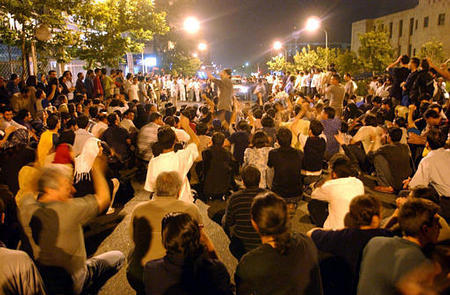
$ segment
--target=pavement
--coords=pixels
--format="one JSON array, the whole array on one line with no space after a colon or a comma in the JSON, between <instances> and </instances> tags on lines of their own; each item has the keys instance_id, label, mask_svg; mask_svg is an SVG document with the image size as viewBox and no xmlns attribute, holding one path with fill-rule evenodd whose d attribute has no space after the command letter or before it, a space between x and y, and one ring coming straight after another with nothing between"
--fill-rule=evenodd
<instances>
[{"instance_id":1,"label":"pavement","mask_svg":"<svg viewBox=\"0 0 450 295\"><path fill-rule=\"evenodd\" d=\"M89 224L85 232L88 256L96 255L113 250L118 250L123 252L127 258L133 245L129 234L130 218L131 212L137 204L148 200L148 194L143 188L143 184L138 182L133 182L133 186L135 190L135 195L120 211L110 215L99 217ZM197 204L202 215L206 232L212 241L221 260L226 266L232 279L238 262L231 254L228 248L229 242L228 238L220 226L210 218L216 212L221 210L225 206L223 202L219 202L206 204L198 199ZM108 281L99 294L103 295L118 294L124 295L129 294L135 294L134 290L129 286L126 277L126 266L121 271ZM293 231L304 233L314 227L308 215L307 203L301 200L291 224ZM369 187L366 187L367 192L373 193L381 200L384 208L383 213L384 217L388 216L392 213L395 196L373 192Z\"/></svg>"}]
</instances>

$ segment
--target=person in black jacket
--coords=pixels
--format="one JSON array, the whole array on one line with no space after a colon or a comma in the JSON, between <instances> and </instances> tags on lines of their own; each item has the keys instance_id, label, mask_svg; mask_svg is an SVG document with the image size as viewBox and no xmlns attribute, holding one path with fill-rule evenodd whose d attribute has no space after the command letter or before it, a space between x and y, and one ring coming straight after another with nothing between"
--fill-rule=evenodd
<instances>
[{"instance_id":1,"label":"person in black jacket","mask_svg":"<svg viewBox=\"0 0 450 295\"><path fill-rule=\"evenodd\" d=\"M203 233L197 222L188 213L169 213L162 219L162 242L168 253L163 258L150 261L145 265L143 279L145 286L146 295L204 295L208 294L221 295L229 295L233 294L232 286L230 282L230 277L226 268L222 262L218 260L213 245Z\"/></svg>"}]
</instances>

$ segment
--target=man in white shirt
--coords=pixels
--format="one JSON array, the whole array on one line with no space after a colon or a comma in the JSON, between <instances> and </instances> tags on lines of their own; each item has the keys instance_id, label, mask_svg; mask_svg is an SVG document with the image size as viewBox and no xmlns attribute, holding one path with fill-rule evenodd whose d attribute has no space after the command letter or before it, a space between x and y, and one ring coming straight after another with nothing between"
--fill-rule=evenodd
<instances>
[{"instance_id":1,"label":"man in white shirt","mask_svg":"<svg viewBox=\"0 0 450 295\"><path fill-rule=\"evenodd\" d=\"M135 114L134 113L132 110L128 110L124 112L124 116L123 119L120 124L120 127L125 128L131 135L131 133L135 133L137 132L137 128L135 126L133 121L134 119Z\"/></svg>"},{"instance_id":2,"label":"man in white shirt","mask_svg":"<svg viewBox=\"0 0 450 295\"><path fill-rule=\"evenodd\" d=\"M444 148L448 135L436 127L429 130L427 134L427 149L431 150L420 162L417 170L412 179L405 180L405 186L409 185L410 188L414 188L418 186L427 186L432 185L436 190L440 196L440 210L439 214L447 220L447 223L450 219L450 150Z\"/></svg>"},{"instance_id":3,"label":"man in white shirt","mask_svg":"<svg viewBox=\"0 0 450 295\"><path fill-rule=\"evenodd\" d=\"M183 181L180 197L179 199L188 202L193 202L193 198L189 182L187 175L196 158L197 158L199 154L198 150L199 140L197 136L190 127L188 118L182 115L181 114L180 121L181 127L188 133L191 139L191 143L187 145L185 149L174 152L174 148L176 140L176 134L169 126L160 128L158 131L158 142L161 146L163 152L157 157L152 158L149 163L144 189L150 192L154 192L155 181L158 175L162 172L166 172L175 171L179 173Z\"/></svg>"},{"instance_id":4,"label":"man in white shirt","mask_svg":"<svg viewBox=\"0 0 450 295\"><path fill-rule=\"evenodd\" d=\"M323 183L323 185L315 189L311 195L312 200L308 204L308 208L312 221L318 226L323 226L324 229L331 229L335 230L344 228L344 216L348 213L351 200L356 197L364 194L364 186L362 182L355 177L357 173L353 168L349 159L341 154L330 160L331 170L331 179Z\"/></svg>"},{"instance_id":5,"label":"man in white shirt","mask_svg":"<svg viewBox=\"0 0 450 295\"><path fill-rule=\"evenodd\" d=\"M92 128L92 132L91 132L96 138L100 138L108 127L107 114L105 113L99 113L97 116L97 122Z\"/></svg>"},{"instance_id":6,"label":"man in white shirt","mask_svg":"<svg viewBox=\"0 0 450 295\"><path fill-rule=\"evenodd\" d=\"M158 129L165 124L162 120L162 115L157 112L151 112L149 119L150 122L142 127L139 132L137 140L138 155L141 160L149 161L153 156L152 145L158 141Z\"/></svg>"},{"instance_id":7,"label":"man in white shirt","mask_svg":"<svg viewBox=\"0 0 450 295\"><path fill-rule=\"evenodd\" d=\"M91 133L86 130L89 124L89 119L86 115L82 115L77 118L77 126L79 127L75 132L75 138L73 148L74 155L75 157L81 154L83 148L86 142L89 138L94 137L92 133Z\"/></svg>"},{"instance_id":8,"label":"man in white shirt","mask_svg":"<svg viewBox=\"0 0 450 295\"><path fill-rule=\"evenodd\" d=\"M128 89L128 95L129 101L138 100L139 100L139 90L138 81L138 77L134 77L131 84Z\"/></svg>"},{"instance_id":9,"label":"man in white shirt","mask_svg":"<svg viewBox=\"0 0 450 295\"><path fill-rule=\"evenodd\" d=\"M18 129L26 129L26 127L18 123L13 120L13 111L11 107L7 106L1 110L0 115L3 113L2 116L3 115L1 119L0 120L0 130L5 131L8 127L12 126Z\"/></svg>"}]
</instances>

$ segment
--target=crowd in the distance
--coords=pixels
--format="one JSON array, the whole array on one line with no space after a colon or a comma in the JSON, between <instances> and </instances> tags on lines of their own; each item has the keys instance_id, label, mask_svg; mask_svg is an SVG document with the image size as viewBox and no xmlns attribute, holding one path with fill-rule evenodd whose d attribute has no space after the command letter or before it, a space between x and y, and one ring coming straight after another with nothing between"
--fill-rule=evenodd
<instances>
[{"instance_id":1,"label":"crowd in the distance","mask_svg":"<svg viewBox=\"0 0 450 295\"><path fill-rule=\"evenodd\" d=\"M402 56L368 84L369 94L364 97L356 96L358 86L349 72L341 78L335 67L265 76L249 80L251 101L239 101L234 95L231 70L224 69L218 78L208 74L208 79L188 78L151 74L123 75L122 71L99 69L78 74L75 83L69 70L58 79L55 71L23 80L13 73L8 81L0 77L0 250L0 294L96 294L122 267L126 267L127 281L137 294L409 294L444 294L449 291L450 151L448 145L450 106L444 80L449 78L447 68L433 66L430 61ZM114 250L87 258L84 227L98 215L115 214L135 194L130 178L136 186L140 181L150 197L133 209L129 223L130 248L124 253ZM203 221L197 204L200 200L208 204L225 203L225 213L212 215L229 238L229 251L239 261L232 280L203 227ZM305 203L314 228L306 233L295 232L291 225L299 204ZM382 212L385 207L396 208L390 217Z\"/></svg>"}]
</instances>

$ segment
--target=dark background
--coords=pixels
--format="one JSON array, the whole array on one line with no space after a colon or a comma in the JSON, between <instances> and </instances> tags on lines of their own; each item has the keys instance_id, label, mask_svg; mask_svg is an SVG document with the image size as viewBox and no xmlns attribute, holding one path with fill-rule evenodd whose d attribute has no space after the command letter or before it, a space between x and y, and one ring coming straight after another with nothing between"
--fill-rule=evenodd
<instances>
[{"instance_id":1,"label":"dark background","mask_svg":"<svg viewBox=\"0 0 450 295\"><path fill-rule=\"evenodd\" d=\"M351 22L367 18L373 18L398 11L411 8L417 4L418 0L282 0L197 0L191 11L187 11L187 15L194 15L202 22L200 38L206 40L209 46L209 54L212 61L227 67L235 67L247 62L254 63L261 62L262 56L270 50L275 40L286 40L295 31L299 31L299 42L324 42L324 35L322 31L314 33L305 32L301 31L308 16L315 15L323 19L323 25L328 32L329 42L343 42L350 43L351 37Z\"/></svg>"}]
</instances>

